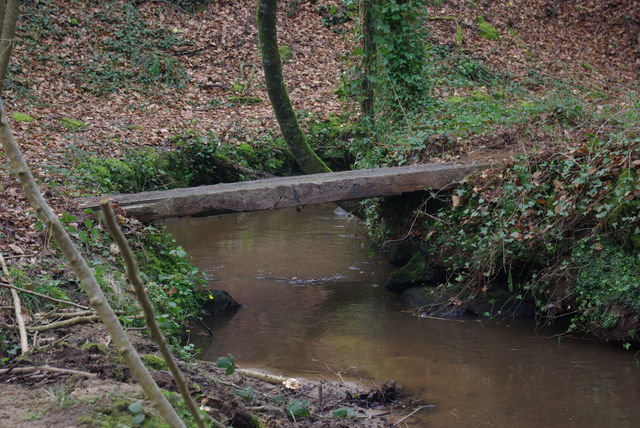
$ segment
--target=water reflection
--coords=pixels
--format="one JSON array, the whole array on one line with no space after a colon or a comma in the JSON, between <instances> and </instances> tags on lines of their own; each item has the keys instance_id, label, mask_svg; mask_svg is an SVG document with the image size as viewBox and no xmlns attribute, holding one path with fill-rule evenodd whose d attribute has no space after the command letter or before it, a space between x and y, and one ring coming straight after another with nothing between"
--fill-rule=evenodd
<instances>
[{"instance_id":1,"label":"water reflection","mask_svg":"<svg viewBox=\"0 0 640 428\"><path fill-rule=\"evenodd\" d=\"M170 230L193 257L193 262L216 278L211 287L225 289L245 306L233 318L212 323L215 339L211 343L204 337L194 336L196 346L203 348L202 358L211 360L232 352L243 366L259 367L292 375L332 377L324 363L336 370L348 370L350 378L366 383L397 379L414 397L439 404L408 420L416 426L618 427L640 426L640 370L627 353L607 346L565 341L559 344L536 332L530 322L444 321L417 319L401 312L394 297L381 287L390 272L385 260L370 255L362 232L356 222L334 215L331 205L300 211L286 210L183 220L170 225Z\"/></svg>"}]
</instances>

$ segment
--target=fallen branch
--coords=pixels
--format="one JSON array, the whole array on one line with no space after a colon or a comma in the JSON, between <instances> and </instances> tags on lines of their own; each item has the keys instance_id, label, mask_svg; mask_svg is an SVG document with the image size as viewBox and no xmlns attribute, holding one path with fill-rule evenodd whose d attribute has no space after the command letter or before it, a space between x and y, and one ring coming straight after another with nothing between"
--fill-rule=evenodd
<instances>
[{"instance_id":1,"label":"fallen branch","mask_svg":"<svg viewBox=\"0 0 640 428\"><path fill-rule=\"evenodd\" d=\"M63 319L77 317L82 316L97 315L95 311L91 310L86 311L68 312L57 312L41 313L37 313L33 315L36 318L54 318ZM118 315L122 315L126 312L122 311L113 311Z\"/></svg>"},{"instance_id":2,"label":"fallen branch","mask_svg":"<svg viewBox=\"0 0 640 428\"><path fill-rule=\"evenodd\" d=\"M125 237L117 223L110 200L103 198L100 202L100 207L104 217L106 227L117 245L124 260L126 273L135 290L135 295L143 310L146 324L154 340L158 346L161 354L169 369L187 408L191 413L199 428L206 428L205 423L194 402L186 382L168 346L155 317L153 305L147 294L145 286L139 275L136 259ZM212 419L215 426L224 427L220 422Z\"/></svg>"},{"instance_id":3,"label":"fallen branch","mask_svg":"<svg viewBox=\"0 0 640 428\"><path fill-rule=\"evenodd\" d=\"M263 381L269 383L278 385L282 385L287 378L280 376L270 374L256 371L247 369L237 369L236 373L252 378Z\"/></svg>"},{"instance_id":4,"label":"fallen branch","mask_svg":"<svg viewBox=\"0 0 640 428\"><path fill-rule=\"evenodd\" d=\"M21 350L22 354L26 354L29 350L28 342L28 338L22 313L21 302L18 294L15 289L11 289L11 293L15 312L15 318L18 325L18 329L19 333ZM12 278L9 272L2 253L0 253L0 264L2 268L3 275L5 276L7 281L10 283L12 282Z\"/></svg>"},{"instance_id":5,"label":"fallen branch","mask_svg":"<svg viewBox=\"0 0 640 428\"><path fill-rule=\"evenodd\" d=\"M32 295L49 300L54 302L76 307L82 309L88 310L90 307L73 302L55 298L33 291L15 286L6 282L0 281L0 287L3 287L16 290L23 293Z\"/></svg>"},{"instance_id":6,"label":"fallen branch","mask_svg":"<svg viewBox=\"0 0 640 428\"><path fill-rule=\"evenodd\" d=\"M83 376L89 378L96 378L97 374L84 371L69 369L59 368L46 365L44 366L40 366L18 367L6 369L0 369L0 375L4 375L21 374L31 373L40 371L44 371L52 373L58 373Z\"/></svg>"},{"instance_id":7,"label":"fallen branch","mask_svg":"<svg viewBox=\"0 0 640 428\"><path fill-rule=\"evenodd\" d=\"M88 316L72 318L58 322L43 325L35 326L27 326L26 330L30 331L39 332L46 331L58 328L62 328L71 326L76 324L83 323L87 323L101 320L97 314ZM0 323L0 328L11 330L18 330L18 326L11 324Z\"/></svg>"},{"instance_id":8,"label":"fallen branch","mask_svg":"<svg viewBox=\"0 0 640 428\"><path fill-rule=\"evenodd\" d=\"M412 416L419 411L425 408L432 408L436 406L432 404L428 404L428 405L419 406L410 413L402 418L395 422L395 425L398 425L406 420Z\"/></svg>"}]
</instances>

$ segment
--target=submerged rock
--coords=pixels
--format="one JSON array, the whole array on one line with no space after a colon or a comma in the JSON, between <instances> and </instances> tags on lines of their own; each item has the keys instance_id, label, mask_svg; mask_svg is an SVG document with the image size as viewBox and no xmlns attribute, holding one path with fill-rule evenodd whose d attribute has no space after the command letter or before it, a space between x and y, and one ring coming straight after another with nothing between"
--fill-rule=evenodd
<instances>
[{"instance_id":1,"label":"submerged rock","mask_svg":"<svg viewBox=\"0 0 640 428\"><path fill-rule=\"evenodd\" d=\"M466 306L458 306L453 303L455 300L452 294L430 287L413 287L406 290L399 296L402 303L412 308L420 308L420 316L445 317L458 317L463 316L466 312Z\"/></svg>"},{"instance_id":2,"label":"submerged rock","mask_svg":"<svg viewBox=\"0 0 640 428\"><path fill-rule=\"evenodd\" d=\"M534 305L528 302L515 300L506 301L491 303L485 300L481 301L475 301L469 304L468 309L470 312L478 316L494 318L533 318L535 315L535 309Z\"/></svg>"},{"instance_id":3,"label":"submerged rock","mask_svg":"<svg viewBox=\"0 0 640 428\"><path fill-rule=\"evenodd\" d=\"M416 253L405 265L393 273L389 278L385 286L387 290L397 293L401 293L412 287L420 285L435 285L443 279L442 271L430 265L424 258L421 253Z\"/></svg>"},{"instance_id":4,"label":"submerged rock","mask_svg":"<svg viewBox=\"0 0 640 428\"><path fill-rule=\"evenodd\" d=\"M235 300L226 290L209 290L209 297L203 306L202 310L206 316L216 316L232 314L236 312L242 305Z\"/></svg>"}]
</instances>

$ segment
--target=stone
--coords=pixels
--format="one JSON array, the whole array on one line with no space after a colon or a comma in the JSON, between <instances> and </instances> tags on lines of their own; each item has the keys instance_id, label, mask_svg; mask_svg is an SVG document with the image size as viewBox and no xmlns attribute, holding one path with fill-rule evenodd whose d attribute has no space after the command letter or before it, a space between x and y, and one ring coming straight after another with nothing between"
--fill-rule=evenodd
<instances>
[{"instance_id":1,"label":"stone","mask_svg":"<svg viewBox=\"0 0 640 428\"><path fill-rule=\"evenodd\" d=\"M242 305L235 300L226 290L209 290L207 300L203 306L202 310L206 316L218 316L232 314L241 308Z\"/></svg>"}]
</instances>

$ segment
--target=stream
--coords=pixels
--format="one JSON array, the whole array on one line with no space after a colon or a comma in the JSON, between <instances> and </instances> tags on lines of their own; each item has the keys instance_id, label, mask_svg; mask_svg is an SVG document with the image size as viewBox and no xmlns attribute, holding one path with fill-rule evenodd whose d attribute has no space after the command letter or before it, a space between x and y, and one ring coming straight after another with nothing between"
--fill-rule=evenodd
<instances>
[{"instance_id":1,"label":"stream","mask_svg":"<svg viewBox=\"0 0 640 428\"><path fill-rule=\"evenodd\" d=\"M552 329L537 330L533 320L498 321L470 319L447 320L419 319L403 311L395 296L383 288L391 269L385 258L372 254L362 226L357 222L335 213L335 206L325 206L174 220L167 223L168 230L188 252L193 263L212 277L211 288L226 290L245 306L233 316L214 320L210 325L214 339L194 332L190 339L202 352L199 358L214 361L220 356L232 353L242 367L262 368L283 375L339 380L335 372L341 372L346 380L356 381L368 388L394 378L412 398L437 405L420 411L406 421L410 426L423 427L640 427L640 369L631 353L616 347L576 340L549 338L560 332Z\"/></svg>"}]
</instances>

